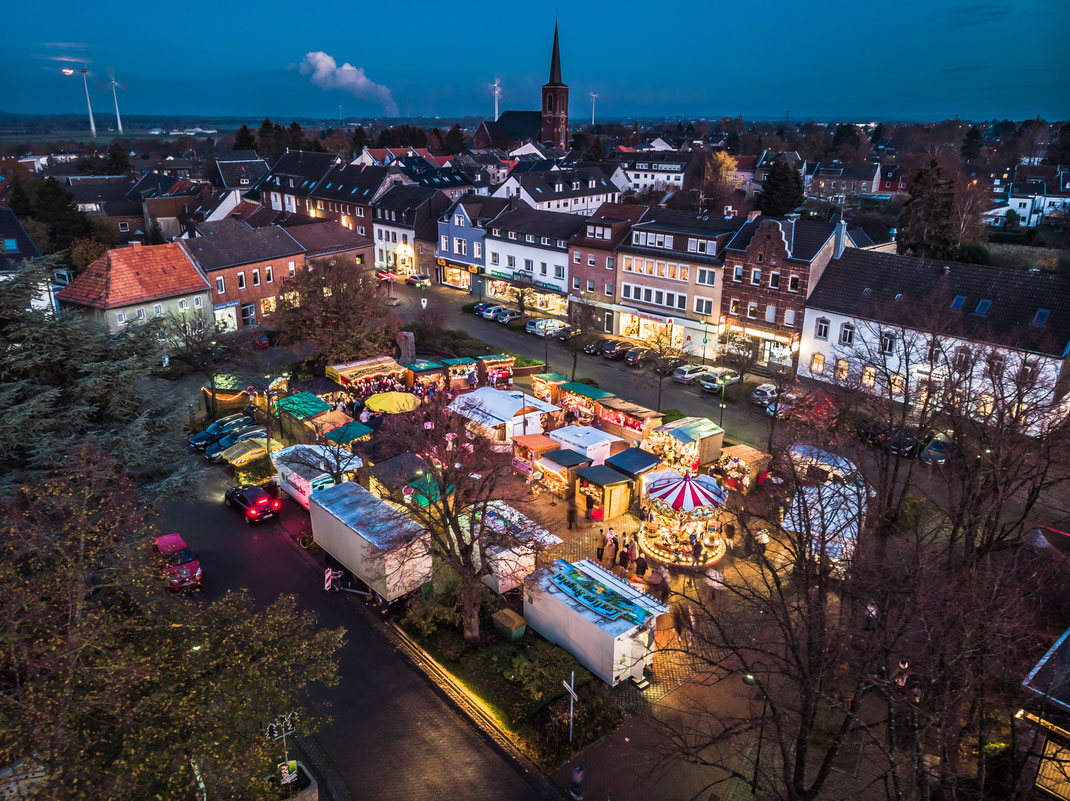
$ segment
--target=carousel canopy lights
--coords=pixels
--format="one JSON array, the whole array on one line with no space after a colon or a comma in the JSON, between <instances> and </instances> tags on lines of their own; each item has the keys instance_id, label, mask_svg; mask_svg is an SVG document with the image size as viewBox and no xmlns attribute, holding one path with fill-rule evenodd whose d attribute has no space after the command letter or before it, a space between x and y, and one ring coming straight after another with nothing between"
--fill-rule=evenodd
<instances>
[{"instance_id":1,"label":"carousel canopy lights","mask_svg":"<svg viewBox=\"0 0 1070 801\"><path fill-rule=\"evenodd\" d=\"M712 477L703 475L693 476L689 474L657 482L649 488L648 495L651 499L660 501L675 511L690 512L697 508L705 506L713 507L723 505L727 498L727 493Z\"/></svg>"}]
</instances>

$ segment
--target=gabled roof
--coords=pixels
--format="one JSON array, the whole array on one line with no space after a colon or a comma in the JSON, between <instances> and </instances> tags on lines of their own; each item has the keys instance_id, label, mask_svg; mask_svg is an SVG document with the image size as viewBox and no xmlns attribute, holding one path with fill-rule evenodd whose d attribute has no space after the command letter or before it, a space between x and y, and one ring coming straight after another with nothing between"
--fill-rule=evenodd
<instances>
[{"instance_id":1,"label":"gabled roof","mask_svg":"<svg viewBox=\"0 0 1070 801\"><path fill-rule=\"evenodd\" d=\"M586 218L586 223L569 241L570 246L594 248L604 250L615 250L628 235L633 225L641 220L646 213L650 211L650 207L630 204L603 203L592 217ZM610 239L587 237L586 224L607 225L611 226Z\"/></svg>"},{"instance_id":2,"label":"gabled roof","mask_svg":"<svg viewBox=\"0 0 1070 801\"><path fill-rule=\"evenodd\" d=\"M335 201L368 205L382 186L387 177L389 171L387 167L341 164L331 167L310 192L312 197Z\"/></svg>"},{"instance_id":3,"label":"gabled roof","mask_svg":"<svg viewBox=\"0 0 1070 801\"><path fill-rule=\"evenodd\" d=\"M268 171L269 167L264 159L256 158L239 160L235 159L220 159L216 161L212 181L217 186L230 189L250 189L258 183Z\"/></svg>"},{"instance_id":4,"label":"gabled roof","mask_svg":"<svg viewBox=\"0 0 1070 801\"><path fill-rule=\"evenodd\" d=\"M251 202L243 199L228 216L228 219L240 219L253 228L260 228L271 225L286 227L314 223L316 219L300 213L277 210Z\"/></svg>"},{"instance_id":5,"label":"gabled roof","mask_svg":"<svg viewBox=\"0 0 1070 801\"><path fill-rule=\"evenodd\" d=\"M303 151L291 151L282 155L275 163L259 185L260 189L277 190L284 193L301 196L307 196L333 165L341 161L335 154Z\"/></svg>"},{"instance_id":6,"label":"gabled roof","mask_svg":"<svg viewBox=\"0 0 1070 801\"><path fill-rule=\"evenodd\" d=\"M879 165L875 163L845 163L835 161L819 163L814 178L826 178L861 181L871 181L878 174Z\"/></svg>"},{"instance_id":7,"label":"gabled roof","mask_svg":"<svg viewBox=\"0 0 1070 801\"><path fill-rule=\"evenodd\" d=\"M538 139L541 133L541 111L526 111L508 110L502 112L497 121L492 122L488 121L484 122L493 144L497 146L504 146L512 143Z\"/></svg>"},{"instance_id":8,"label":"gabled roof","mask_svg":"<svg viewBox=\"0 0 1070 801\"><path fill-rule=\"evenodd\" d=\"M555 240L568 240L588 222L586 217L569 213L534 209L526 207L504 212L494 220L494 228L542 237L548 237Z\"/></svg>"},{"instance_id":9,"label":"gabled roof","mask_svg":"<svg viewBox=\"0 0 1070 801\"><path fill-rule=\"evenodd\" d=\"M281 227L275 226L260 228L252 228L241 220L230 218L224 220L196 225L196 232L200 235L189 239L181 240L183 245L204 271L211 271L244 264L269 260L304 253L304 248Z\"/></svg>"},{"instance_id":10,"label":"gabled roof","mask_svg":"<svg viewBox=\"0 0 1070 801\"><path fill-rule=\"evenodd\" d=\"M444 220L453 214L455 209L459 206L463 208L470 220L477 225L481 225L495 218L510 206L510 198L493 197L476 195L468 193L461 196L448 210L444 216ZM520 201L524 208L528 208L526 203Z\"/></svg>"},{"instance_id":11,"label":"gabled roof","mask_svg":"<svg viewBox=\"0 0 1070 801\"><path fill-rule=\"evenodd\" d=\"M712 236L737 232L744 223L742 218L735 217L727 219L717 215L704 212L693 212L653 207L635 227L645 230L692 233L701 236Z\"/></svg>"},{"instance_id":12,"label":"gabled roof","mask_svg":"<svg viewBox=\"0 0 1070 801\"><path fill-rule=\"evenodd\" d=\"M409 211L418 208L428 202L437 194L438 190L433 188L416 185L393 185L373 203L377 208L390 209L398 211Z\"/></svg>"},{"instance_id":13,"label":"gabled roof","mask_svg":"<svg viewBox=\"0 0 1070 801\"><path fill-rule=\"evenodd\" d=\"M12 269L19 260L36 258L41 255L38 249L24 229L12 210L0 208L0 270Z\"/></svg>"},{"instance_id":14,"label":"gabled roof","mask_svg":"<svg viewBox=\"0 0 1070 801\"><path fill-rule=\"evenodd\" d=\"M209 285L179 243L162 244L148 247L137 244L111 250L92 263L67 286L61 289L56 296L58 302L103 309L116 308L209 290Z\"/></svg>"},{"instance_id":15,"label":"gabled roof","mask_svg":"<svg viewBox=\"0 0 1070 801\"><path fill-rule=\"evenodd\" d=\"M788 242L789 258L796 261L811 262L835 233L836 223L800 219L796 220L784 218L759 217L744 224L724 248L725 252L744 252L763 223L773 223L779 227L779 233Z\"/></svg>"},{"instance_id":16,"label":"gabled roof","mask_svg":"<svg viewBox=\"0 0 1070 801\"><path fill-rule=\"evenodd\" d=\"M287 227L284 232L292 237L305 250L307 257L320 256L352 251L373 245L370 237L362 236L333 220L328 220L310 224Z\"/></svg>"},{"instance_id":17,"label":"gabled roof","mask_svg":"<svg viewBox=\"0 0 1070 801\"><path fill-rule=\"evenodd\" d=\"M510 174L536 202L540 202L588 196L594 194L618 193L619 189L600 171L584 168L585 169L545 171L514 175ZM572 188L575 183L580 185L576 188Z\"/></svg>"},{"instance_id":18,"label":"gabled roof","mask_svg":"<svg viewBox=\"0 0 1070 801\"><path fill-rule=\"evenodd\" d=\"M854 317L904 325L940 326L947 335L1041 353L1062 358L1070 345L1070 276L927 259L848 248L838 259L831 259L807 302L808 307Z\"/></svg>"}]
</instances>

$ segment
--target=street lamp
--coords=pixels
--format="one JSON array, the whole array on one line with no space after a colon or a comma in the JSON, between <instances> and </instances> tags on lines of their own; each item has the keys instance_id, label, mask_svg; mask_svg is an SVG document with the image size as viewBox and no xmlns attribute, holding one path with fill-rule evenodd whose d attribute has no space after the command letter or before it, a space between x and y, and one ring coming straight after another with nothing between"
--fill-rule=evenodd
<instances>
[{"instance_id":1,"label":"street lamp","mask_svg":"<svg viewBox=\"0 0 1070 801\"><path fill-rule=\"evenodd\" d=\"M723 417L726 406L723 402L719 404L720 410L720 416L719 425L723 430Z\"/></svg>"},{"instance_id":2,"label":"street lamp","mask_svg":"<svg viewBox=\"0 0 1070 801\"><path fill-rule=\"evenodd\" d=\"M766 687L761 684L756 676L753 672L748 671L743 674L741 680L746 686L757 687L762 694L763 700L759 738L757 746L754 769L751 784L751 790L752 796L756 795L756 791L764 732L764 721L767 710L768 696L766 691Z\"/></svg>"}]
</instances>

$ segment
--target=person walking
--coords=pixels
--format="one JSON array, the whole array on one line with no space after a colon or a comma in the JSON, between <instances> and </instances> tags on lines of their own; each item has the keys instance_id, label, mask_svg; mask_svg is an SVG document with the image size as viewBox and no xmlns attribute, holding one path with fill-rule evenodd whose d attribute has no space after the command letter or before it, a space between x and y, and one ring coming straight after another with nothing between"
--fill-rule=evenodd
<instances>
[{"instance_id":1,"label":"person walking","mask_svg":"<svg viewBox=\"0 0 1070 801\"><path fill-rule=\"evenodd\" d=\"M629 564L636 562L639 552L638 539L634 533L630 535L628 546L628 556Z\"/></svg>"},{"instance_id":2,"label":"person walking","mask_svg":"<svg viewBox=\"0 0 1070 801\"><path fill-rule=\"evenodd\" d=\"M635 571L637 576L645 581L645 575L648 569L648 564L644 554L640 553L635 561Z\"/></svg>"},{"instance_id":3,"label":"person walking","mask_svg":"<svg viewBox=\"0 0 1070 801\"><path fill-rule=\"evenodd\" d=\"M596 551L596 560L601 563L603 559L608 540L605 529L600 529L598 535Z\"/></svg>"},{"instance_id":4,"label":"person walking","mask_svg":"<svg viewBox=\"0 0 1070 801\"><path fill-rule=\"evenodd\" d=\"M612 528L610 528L606 536L606 556L608 559L611 566L614 564L615 557L619 546Z\"/></svg>"},{"instance_id":5,"label":"person walking","mask_svg":"<svg viewBox=\"0 0 1070 801\"><path fill-rule=\"evenodd\" d=\"M584 774L583 765L577 764L573 769L571 777L570 797L576 801L583 801L582 788L582 782Z\"/></svg>"},{"instance_id":6,"label":"person walking","mask_svg":"<svg viewBox=\"0 0 1070 801\"><path fill-rule=\"evenodd\" d=\"M629 543L624 541L622 534L617 556L618 574L622 579L626 577L627 570L629 562Z\"/></svg>"},{"instance_id":7,"label":"person walking","mask_svg":"<svg viewBox=\"0 0 1070 801\"><path fill-rule=\"evenodd\" d=\"M692 559L693 565L699 565L702 563L703 553L703 546L700 538L696 537L692 545Z\"/></svg>"},{"instance_id":8,"label":"person walking","mask_svg":"<svg viewBox=\"0 0 1070 801\"><path fill-rule=\"evenodd\" d=\"M577 515L574 506L570 505L567 510L566 515L568 529L571 530L573 529L576 522Z\"/></svg>"}]
</instances>

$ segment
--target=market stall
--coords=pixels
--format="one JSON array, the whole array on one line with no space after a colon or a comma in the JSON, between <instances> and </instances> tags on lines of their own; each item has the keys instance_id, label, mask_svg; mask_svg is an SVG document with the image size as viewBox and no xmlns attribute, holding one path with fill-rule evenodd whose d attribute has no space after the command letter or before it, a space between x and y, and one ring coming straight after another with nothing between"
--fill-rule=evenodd
<instances>
[{"instance_id":1,"label":"market stall","mask_svg":"<svg viewBox=\"0 0 1070 801\"><path fill-rule=\"evenodd\" d=\"M411 452L407 452L370 466L366 472L368 489L379 497L388 498L410 504L425 507L440 500L441 494L426 460ZM447 494L453 493L450 487Z\"/></svg>"},{"instance_id":2,"label":"market stall","mask_svg":"<svg viewBox=\"0 0 1070 801\"><path fill-rule=\"evenodd\" d=\"M481 387L472 392L459 396L450 403L449 410L469 420L471 429L495 443L509 443L513 437L544 432L545 416L558 411L559 408L518 390L498 390L491 387Z\"/></svg>"},{"instance_id":3,"label":"market stall","mask_svg":"<svg viewBox=\"0 0 1070 801\"><path fill-rule=\"evenodd\" d=\"M741 444L724 448L713 469L714 474L722 478L726 488L746 494L755 484L760 474L764 471L770 460L770 456L766 453L750 446Z\"/></svg>"},{"instance_id":4,"label":"market stall","mask_svg":"<svg viewBox=\"0 0 1070 801\"><path fill-rule=\"evenodd\" d=\"M648 556L661 562L683 566L688 565L700 568L714 564L724 556L727 547L722 536L721 510L727 498L727 493L712 476L681 474L673 469L647 475L646 498L650 508L648 519L644 520L639 532L639 546ZM702 548L698 560L694 555L692 536L701 543Z\"/></svg>"},{"instance_id":5,"label":"market stall","mask_svg":"<svg viewBox=\"0 0 1070 801\"><path fill-rule=\"evenodd\" d=\"M512 463L515 470L529 474L533 472L536 461L545 452L559 449L561 444L542 433L517 436L513 437L513 459Z\"/></svg>"},{"instance_id":6,"label":"market stall","mask_svg":"<svg viewBox=\"0 0 1070 801\"><path fill-rule=\"evenodd\" d=\"M460 358L442 359L441 363L445 368L448 385L448 389L455 392L467 389L474 389L478 382L478 372L476 360L468 357Z\"/></svg>"},{"instance_id":7,"label":"market stall","mask_svg":"<svg viewBox=\"0 0 1070 801\"><path fill-rule=\"evenodd\" d=\"M552 451L548 451L538 458L536 462L536 470L532 477L555 496L566 499L572 496L575 478L574 470L581 467L591 466L591 461L587 456L568 449L560 449Z\"/></svg>"},{"instance_id":8,"label":"market stall","mask_svg":"<svg viewBox=\"0 0 1070 801\"><path fill-rule=\"evenodd\" d=\"M202 388L205 398L205 407L210 410L214 399L216 412L220 415L235 409L240 409L251 403L255 403L258 396L266 397L271 381L270 377L240 375L229 373L215 374L213 382L206 382Z\"/></svg>"},{"instance_id":9,"label":"market stall","mask_svg":"<svg viewBox=\"0 0 1070 801\"><path fill-rule=\"evenodd\" d=\"M328 366L325 371L326 377L343 385L351 392L361 397L366 397L376 393L403 389L406 370L391 357L383 356Z\"/></svg>"},{"instance_id":10,"label":"market stall","mask_svg":"<svg viewBox=\"0 0 1070 801\"><path fill-rule=\"evenodd\" d=\"M576 481L576 489L573 503L578 513L582 514L588 519L598 521L609 521L627 512L631 503L632 479L605 464L575 469Z\"/></svg>"},{"instance_id":11,"label":"market stall","mask_svg":"<svg viewBox=\"0 0 1070 801\"><path fill-rule=\"evenodd\" d=\"M663 417L661 413L617 397L611 397L598 401L597 406L598 416L605 430L635 443L642 442L649 434L651 430L661 425Z\"/></svg>"},{"instance_id":12,"label":"market stall","mask_svg":"<svg viewBox=\"0 0 1070 801\"><path fill-rule=\"evenodd\" d=\"M508 387L512 385L512 380L515 357L508 354L494 354L478 357L478 374L482 382L491 387Z\"/></svg>"},{"instance_id":13,"label":"market stall","mask_svg":"<svg viewBox=\"0 0 1070 801\"><path fill-rule=\"evenodd\" d=\"M397 391L376 393L365 400L365 406L369 412L384 414L402 414L414 411L421 403L420 399L410 393Z\"/></svg>"},{"instance_id":14,"label":"market stall","mask_svg":"<svg viewBox=\"0 0 1070 801\"><path fill-rule=\"evenodd\" d=\"M335 402L346 399L346 388L338 382L324 376L318 376L307 380L290 382L290 389L294 392L308 392L329 402Z\"/></svg>"},{"instance_id":15,"label":"market stall","mask_svg":"<svg viewBox=\"0 0 1070 801\"><path fill-rule=\"evenodd\" d=\"M373 432L371 428L358 421L352 421L325 433L324 437L330 444L351 447L355 443L368 440Z\"/></svg>"},{"instance_id":16,"label":"market stall","mask_svg":"<svg viewBox=\"0 0 1070 801\"><path fill-rule=\"evenodd\" d=\"M614 435L590 426L570 425L549 432L550 438L558 442L564 447L582 454L588 457L594 465L601 465L615 450L622 450L627 447L624 440Z\"/></svg>"},{"instance_id":17,"label":"market stall","mask_svg":"<svg viewBox=\"0 0 1070 801\"><path fill-rule=\"evenodd\" d=\"M652 453L637 447L632 447L612 455L606 460L605 464L624 474L637 482L645 482L645 477L662 464L660 459Z\"/></svg>"},{"instance_id":18,"label":"market stall","mask_svg":"<svg viewBox=\"0 0 1070 801\"><path fill-rule=\"evenodd\" d=\"M426 360L422 360L413 363L401 365L406 369L405 383L408 389L421 397L444 390L446 386L446 369L442 363Z\"/></svg>"},{"instance_id":19,"label":"market stall","mask_svg":"<svg viewBox=\"0 0 1070 801\"><path fill-rule=\"evenodd\" d=\"M520 586L526 576L534 571L537 554L548 548L562 543L561 539L505 503L497 500L486 504L484 509L469 508L459 518L458 523L464 537L466 533L478 544L494 541L494 545L483 545L482 554L475 554L476 565L482 556L487 557L491 572L483 577L483 581L495 592L501 594Z\"/></svg>"},{"instance_id":20,"label":"market stall","mask_svg":"<svg viewBox=\"0 0 1070 801\"><path fill-rule=\"evenodd\" d=\"M697 469L702 465L714 462L720 454L725 431L706 418L686 417L657 427L651 432L642 447L658 456L669 466L684 469Z\"/></svg>"},{"instance_id":21,"label":"market stall","mask_svg":"<svg viewBox=\"0 0 1070 801\"><path fill-rule=\"evenodd\" d=\"M533 394L537 397L548 402L554 403L558 400L559 388L560 386L569 382L567 378L555 373L540 373L532 376L533 386Z\"/></svg>"},{"instance_id":22,"label":"market stall","mask_svg":"<svg viewBox=\"0 0 1070 801\"><path fill-rule=\"evenodd\" d=\"M332 406L316 396L308 392L300 392L280 399L275 404L283 436L292 441L297 441L308 438L308 429L305 422L332 411Z\"/></svg>"},{"instance_id":23,"label":"market stall","mask_svg":"<svg viewBox=\"0 0 1070 801\"><path fill-rule=\"evenodd\" d=\"M600 401L616 396L614 394L581 382L570 382L559 386L558 404L582 423L591 423L597 416L597 406Z\"/></svg>"},{"instance_id":24,"label":"market stall","mask_svg":"<svg viewBox=\"0 0 1070 801\"><path fill-rule=\"evenodd\" d=\"M348 423L353 422L353 418L338 410L332 409L322 414L305 420L302 422L307 431L310 438L318 442L329 432Z\"/></svg>"},{"instance_id":25,"label":"market stall","mask_svg":"<svg viewBox=\"0 0 1070 801\"><path fill-rule=\"evenodd\" d=\"M655 631L658 627L658 618L668 613L668 607L600 566L587 560L574 563L558 560L530 575L525 582L524 617L533 630L571 653L593 673L611 686L628 679L642 679L645 669L651 666L656 648Z\"/></svg>"}]
</instances>

